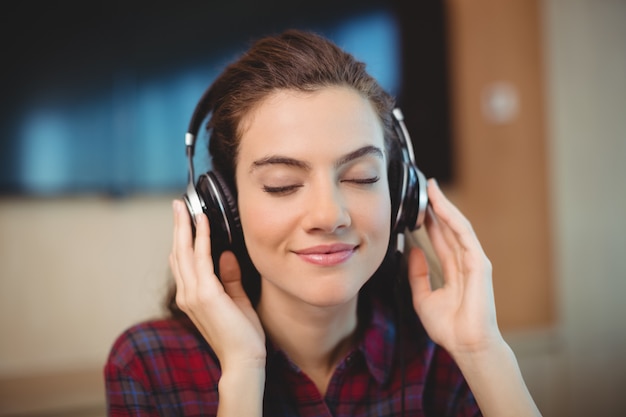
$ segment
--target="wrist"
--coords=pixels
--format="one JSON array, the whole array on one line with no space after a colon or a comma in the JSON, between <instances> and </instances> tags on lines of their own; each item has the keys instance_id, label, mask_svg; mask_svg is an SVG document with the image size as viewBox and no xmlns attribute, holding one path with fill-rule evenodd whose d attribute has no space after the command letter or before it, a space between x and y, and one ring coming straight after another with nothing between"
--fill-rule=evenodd
<instances>
[{"instance_id":1,"label":"wrist","mask_svg":"<svg viewBox=\"0 0 626 417\"><path fill-rule=\"evenodd\" d=\"M253 417L256 416L261 416L262 412L265 383L265 367L252 366L248 367L231 367L225 370L223 369L218 385L219 400L218 415L221 416L244 415Z\"/></svg>"},{"instance_id":2,"label":"wrist","mask_svg":"<svg viewBox=\"0 0 626 417\"><path fill-rule=\"evenodd\" d=\"M480 343L469 345L464 345L448 351L458 365L474 365L479 366L483 364L483 362L493 362L494 358L505 359L509 359L514 356L512 350L501 335L500 335L487 339Z\"/></svg>"},{"instance_id":3,"label":"wrist","mask_svg":"<svg viewBox=\"0 0 626 417\"><path fill-rule=\"evenodd\" d=\"M253 377L265 374L266 366L266 362L265 357L261 357L257 358L236 359L224 360L220 360L221 372L222 377L227 376L234 379L238 378Z\"/></svg>"},{"instance_id":4,"label":"wrist","mask_svg":"<svg viewBox=\"0 0 626 417\"><path fill-rule=\"evenodd\" d=\"M485 355L490 355L494 352L503 352L508 346L494 319L494 322L487 325L481 323L475 324L473 323L465 324L463 329L455 331L455 334L451 335L442 339L441 346L447 350L455 360L460 360L464 358L479 358Z\"/></svg>"},{"instance_id":5,"label":"wrist","mask_svg":"<svg viewBox=\"0 0 626 417\"><path fill-rule=\"evenodd\" d=\"M514 353L510 346L502 338L500 342L490 344L483 349L456 352L452 355L473 393L484 416L541 416L526 386Z\"/></svg>"},{"instance_id":6,"label":"wrist","mask_svg":"<svg viewBox=\"0 0 626 417\"><path fill-rule=\"evenodd\" d=\"M219 382L219 388L237 387L240 384L253 384L260 381L264 383L265 377L265 367L232 367L228 369L222 369L222 371Z\"/></svg>"}]
</instances>

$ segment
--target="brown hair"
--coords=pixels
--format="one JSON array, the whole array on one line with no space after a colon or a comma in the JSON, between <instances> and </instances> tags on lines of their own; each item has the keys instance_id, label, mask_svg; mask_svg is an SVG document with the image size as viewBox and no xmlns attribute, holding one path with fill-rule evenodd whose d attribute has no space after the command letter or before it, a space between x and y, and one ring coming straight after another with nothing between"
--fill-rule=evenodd
<instances>
[{"instance_id":1,"label":"brown hair","mask_svg":"<svg viewBox=\"0 0 626 417\"><path fill-rule=\"evenodd\" d=\"M241 119L271 93L281 89L304 91L313 91L330 86L349 86L370 100L377 112L388 134L394 134L391 116L394 101L365 70L365 65L327 39L315 33L293 30L289 30L278 35L261 38L236 61L229 65L213 83L207 92L207 107L212 113L206 128L210 130L209 150L214 169L220 172L225 178L233 180L240 136Z\"/></svg>"},{"instance_id":2,"label":"brown hair","mask_svg":"<svg viewBox=\"0 0 626 417\"><path fill-rule=\"evenodd\" d=\"M241 120L270 94L278 90L315 91L328 86L345 86L353 89L371 102L382 123L387 151L391 159L396 158L397 150L391 145L397 141L392 139L394 134L392 112L395 101L366 70L365 65L324 37L316 33L291 29L276 35L260 38L238 59L226 67L207 90L201 100L205 117L211 115L206 127L209 132L209 148L213 169L219 172L235 196L237 192L235 184L235 172L242 127ZM175 302L175 289L168 296L168 307L176 316L180 313ZM254 303L259 294L249 294Z\"/></svg>"}]
</instances>

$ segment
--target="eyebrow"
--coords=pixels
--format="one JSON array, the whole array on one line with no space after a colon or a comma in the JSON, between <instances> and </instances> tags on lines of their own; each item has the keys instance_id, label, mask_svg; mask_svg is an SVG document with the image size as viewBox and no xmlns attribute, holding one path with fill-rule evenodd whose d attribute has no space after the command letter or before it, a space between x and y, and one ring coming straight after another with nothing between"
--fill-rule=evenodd
<instances>
[{"instance_id":1,"label":"eyebrow","mask_svg":"<svg viewBox=\"0 0 626 417\"><path fill-rule=\"evenodd\" d=\"M253 162L251 170L269 165L284 165L310 171L311 167L307 162L289 157L274 155L275 156L270 156L257 160ZM360 148L345 155L344 155L336 161L335 166L339 167L357 159L370 155L382 159L384 158L384 154L382 150L375 146L369 145Z\"/></svg>"},{"instance_id":2,"label":"eyebrow","mask_svg":"<svg viewBox=\"0 0 626 417\"><path fill-rule=\"evenodd\" d=\"M384 159L384 153L380 148L370 145L369 146L365 146L347 154L342 157L336 162L335 166L339 167L348 163L354 160L367 156L374 156L380 159Z\"/></svg>"}]
</instances>

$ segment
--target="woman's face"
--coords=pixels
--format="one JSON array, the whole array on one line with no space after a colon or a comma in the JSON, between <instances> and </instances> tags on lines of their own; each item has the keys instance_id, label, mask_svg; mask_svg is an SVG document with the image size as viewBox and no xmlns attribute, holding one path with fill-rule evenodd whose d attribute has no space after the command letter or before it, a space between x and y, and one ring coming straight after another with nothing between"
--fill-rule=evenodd
<instances>
[{"instance_id":1,"label":"woman's face","mask_svg":"<svg viewBox=\"0 0 626 417\"><path fill-rule=\"evenodd\" d=\"M352 89L342 87L330 87L311 93L283 90L276 92L260 103L242 122L243 129L236 170L240 218L248 252L262 279L262 298L275 304L283 302L324 306L340 305L355 300L359 290L380 265L386 252L390 235L390 196L387 177L387 156L385 151L382 126L371 104Z\"/></svg>"}]
</instances>

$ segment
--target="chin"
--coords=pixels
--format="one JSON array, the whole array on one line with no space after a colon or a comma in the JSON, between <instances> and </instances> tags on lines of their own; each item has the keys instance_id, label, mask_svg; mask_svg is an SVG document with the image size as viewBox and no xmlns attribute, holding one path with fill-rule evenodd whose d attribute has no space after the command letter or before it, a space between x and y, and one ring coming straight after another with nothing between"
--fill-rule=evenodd
<instances>
[{"instance_id":1,"label":"chin","mask_svg":"<svg viewBox=\"0 0 626 417\"><path fill-rule=\"evenodd\" d=\"M360 291L361 287L350 287L334 285L318 285L317 288L309 288L309 291L302 295L301 299L308 304L320 307L335 307L348 304L356 300Z\"/></svg>"}]
</instances>

